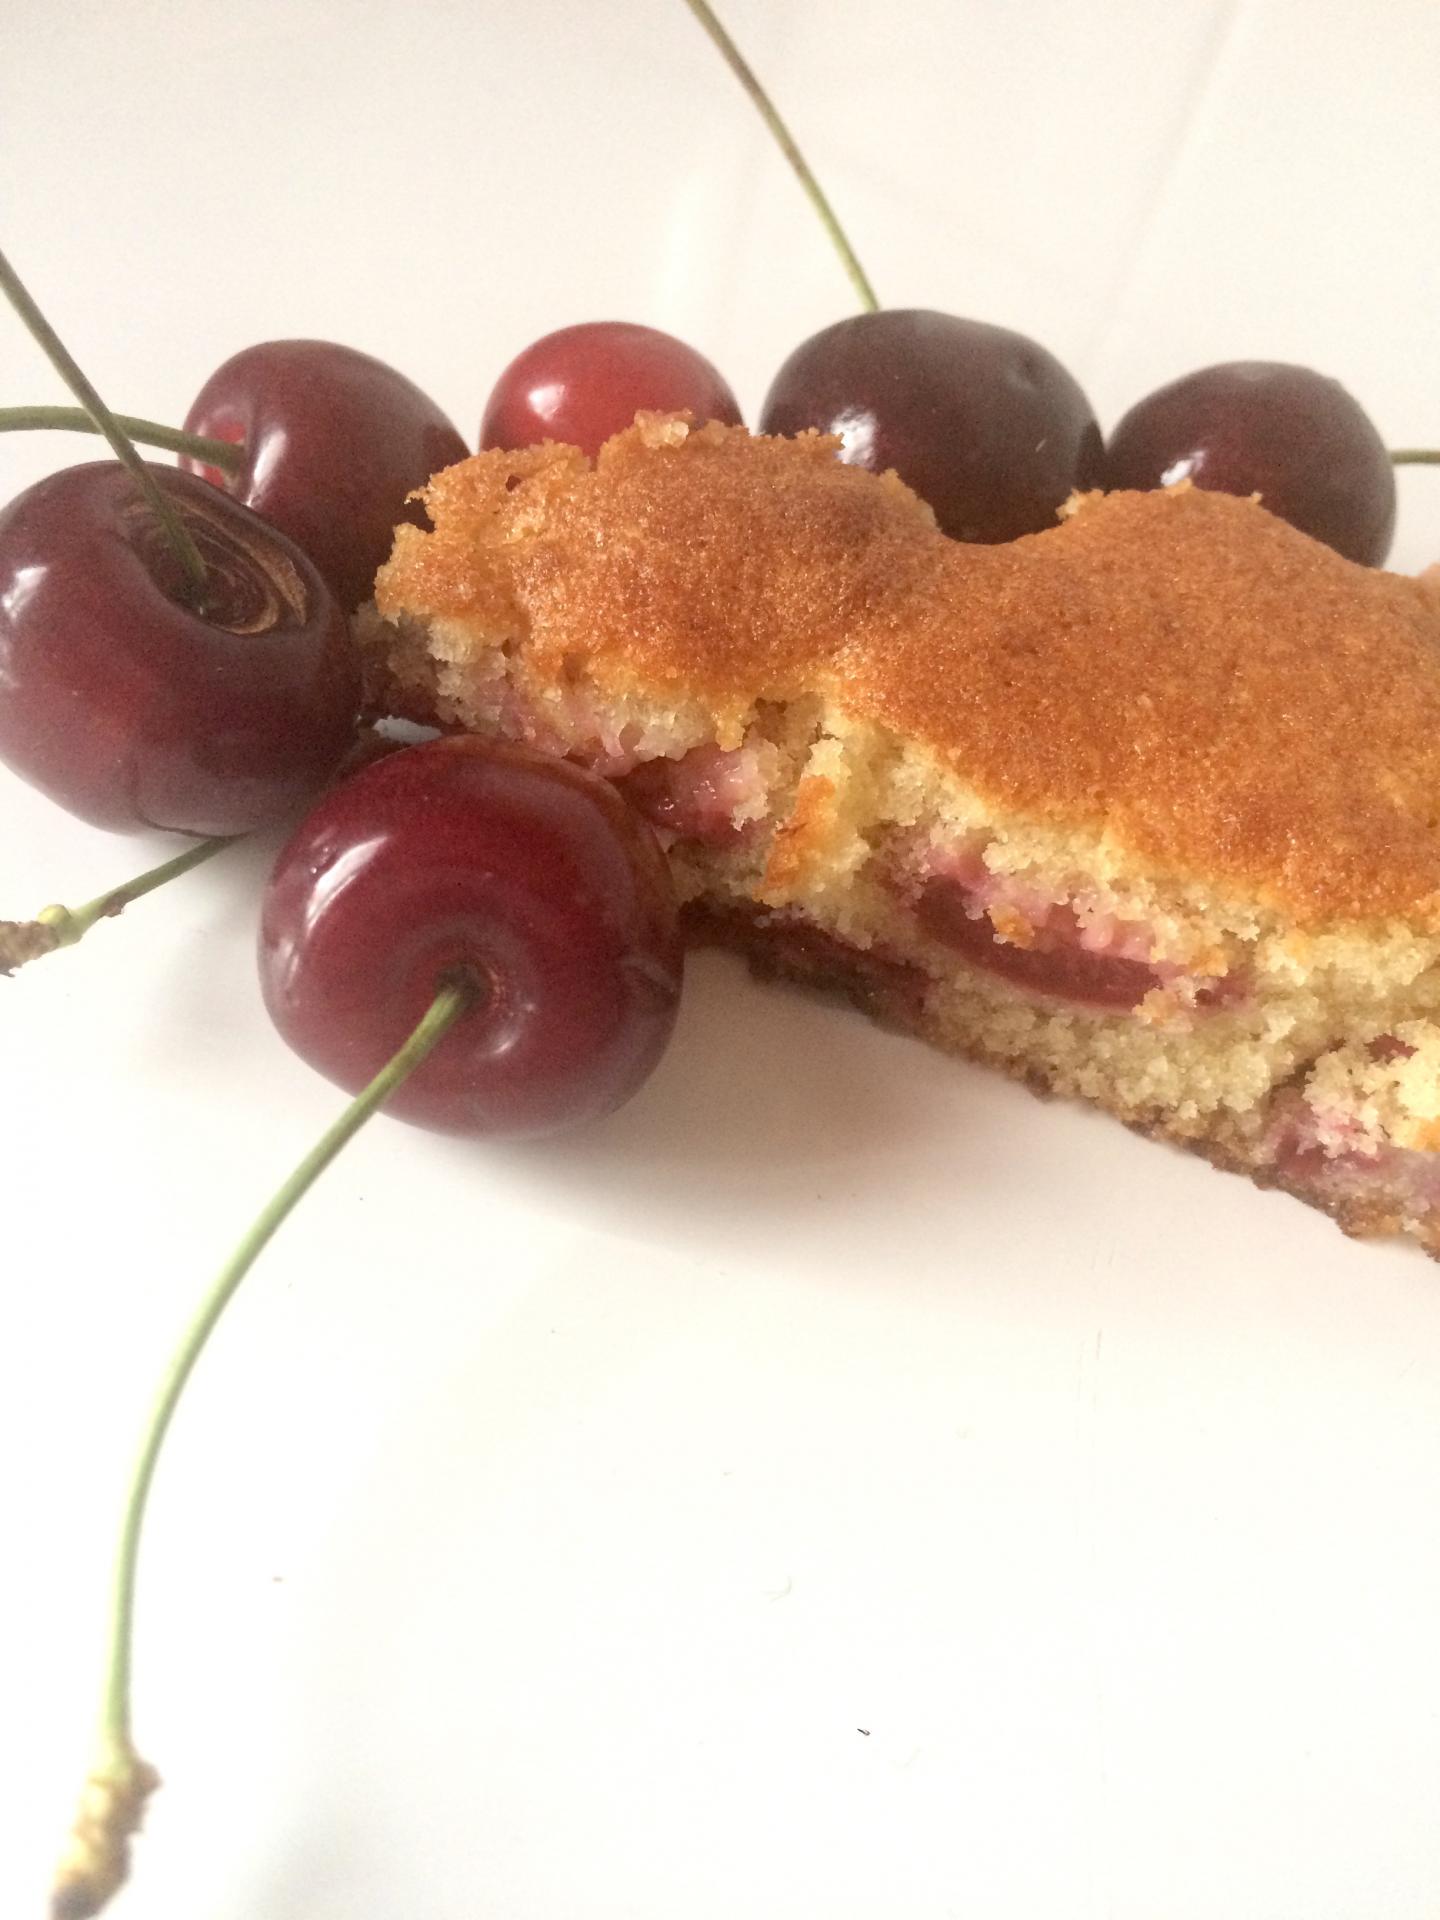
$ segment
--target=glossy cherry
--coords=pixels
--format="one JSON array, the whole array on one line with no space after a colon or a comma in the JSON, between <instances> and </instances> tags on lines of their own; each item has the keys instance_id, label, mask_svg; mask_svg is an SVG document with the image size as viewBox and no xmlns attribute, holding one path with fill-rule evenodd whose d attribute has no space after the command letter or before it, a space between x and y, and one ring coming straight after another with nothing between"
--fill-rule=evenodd
<instances>
[{"instance_id":1,"label":"glossy cherry","mask_svg":"<svg viewBox=\"0 0 1440 1920\"><path fill-rule=\"evenodd\" d=\"M1114 429L1107 446L1104 484L1110 489L1148 489L1185 480L1208 489L1245 496L1258 493L1267 509L1358 563L1379 566L1389 550L1396 515L1396 489L1392 464L1384 442L1363 409L1338 382L1300 366L1267 362L1232 362L1200 370L1152 393L1129 410Z\"/></svg>"},{"instance_id":2,"label":"glossy cherry","mask_svg":"<svg viewBox=\"0 0 1440 1920\"><path fill-rule=\"evenodd\" d=\"M202 835L239 834L287 813L328 777L352 743L359 699L359 669L342 612L306 555L249 510L185 473L152 469L201 550L208 571L202 604L190 606L179 563L132 475L108 460L65 469L33 485L0 513L0 759L67 809L98 825L116 830L166 829Z\"/></svg>"},{"instance_id":3,"label":"glossy cherry","mask_svg":"<svg viewBox=\"0 0 1440 1920\"><path fill-rule=\"evenodd\" d=\"M448 418L413 382L386 364L354 349L322 341L301 339L264 342L236 353L208 379L186 416L185 431L244 444L245 464L232 475L191 459L181 463L225 489L280 528L310 555L349 612L369 597L377 569L389 557L395 524L404 519L425 525L422 508L406 499L435 472L466 457L469 450Z\"/></svg>"},{"instance_id":4,"label":"glossy cherry","mask_svg":"<svg viewBox=\"0 0 1440 1920\"><path fill-rule=\"evenodd\" d=\"M260 934L260 972L266 1004L283 1038L316 1069L352 1093L365 1085L401 1045L444 983L460 977L477 983L477 1003L387 1104L387 1112L438 1130L472 1133L538 1133L607 1113L631 1095L654 1068L672 1032L681 987L682 953L670 873L652 832L600 778L550 756L460 735L405 749L338 785L318 803L281 855L265 895Z\"/></svg>"},{"instance_id":5,"label":"glossy cherry","mask_svg":"<svg viewBox=\"0 0 1440 1920\"><path fill-rule=\"evenodd\" d=\"M759 430L789 436L809 427L841 437L843 460L879 473L892 467L931 506L943 531L963 541L1000 542L1054 526L1057 510L1072 490L1097 484L1103 449L1099 427L1081 388L1057 360L1038 344L1006 329L931 311L893 309L855 315L804 341L783 364L765 399Z\"/></svg>"},{"instance_id":6,"label":"glossy cherry","mask_svg":"<svg viewBox=\"0 0 1440 1920\"><path fill-rule=\"evenodd\" d=\"M481 427L480 447L518 450L549 440L578 446L592 458L606 440L632 424L636 411L690 411L701 424L711 420L740 425L741 415L733 392L716 368L699 353L675 337L646 326L616 322L593 322L568 327L541 338L522 352L501 375L487 403Z\"/></svg>"}]
</instances>

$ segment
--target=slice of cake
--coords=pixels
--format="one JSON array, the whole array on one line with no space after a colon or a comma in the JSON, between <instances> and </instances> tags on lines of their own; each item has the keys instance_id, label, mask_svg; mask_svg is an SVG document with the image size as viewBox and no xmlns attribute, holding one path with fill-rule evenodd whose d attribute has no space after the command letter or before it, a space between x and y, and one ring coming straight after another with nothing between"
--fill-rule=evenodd
<instances>
[{"instance_id":1,"label":"slice of cake","mask_svg":"<svg viewBox=\"0 0 1440 1920\"><path fill-rule=\"evenodd\" d=\"M591 464L564 446L482 455L435 477L425 497L435 530L402 526L361 629L376 707L415 719L530 742L583 761L617 782L663 834L695 936L741 946L766 970L842 987L873 1013L1046 1091L1076 1096L1325 1208L1351 1233L1408 1232L1440 1254L1440 606L1419 582L1356 567L1245 501L1191 490L1089 497L1055 530L999 547L954 544L901 482L840 465L828 440L772 440L645 415Z\"/></svg>"}]
</instances>

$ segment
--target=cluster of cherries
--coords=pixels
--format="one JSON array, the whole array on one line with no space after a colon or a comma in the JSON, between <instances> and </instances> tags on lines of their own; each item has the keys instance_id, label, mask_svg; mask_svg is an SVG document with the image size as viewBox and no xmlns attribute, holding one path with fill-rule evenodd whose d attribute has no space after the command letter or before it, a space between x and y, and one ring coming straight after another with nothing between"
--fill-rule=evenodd
<instances>
[{"instance_id":1,"label":"cluster of cherries","mask_svg":"<svg viewBox=\"0 0 1440 1920\"><path fill-rule=\"evenodd\" d=\"M93 462L41 480L0 515L0 757L79 816L109 828L233 836L286 816L332 780L356 737L360 686L345 616L366 597L414 488L469 450L439 408L404 376L361 353L325 342L270 342L237 354L207 382L185 420L186 470L150 469L201 556L201 576L187 577L157 516L120 463ZM531 1130L590 1115L633 1092L663 1050L679 995L681 952L657 845L604 784L565 764L493 745L456 741L419 746L330 788L281 859L264 904L261 949L266 1002L286 1039L342 1086L363 1086L415 1024L443 978L468 982L467 1013L391 1105L410 1119L448 1128ZM845 319L799 346L777 374L757 423L764 433L816 428L840 437L843 460L906 478L956 539L995 542L1046 529L1072 488L1153 487L1179 479L1249 495L1358 562L1381 562L1394 524L1392 459L1369 419L1338 384L1295 366L1242 362L1189 376L1139 402L1105 443L1080 386L1048 351L1014 332L933 312L881 310ZM593 452L644 407L739 423L733 391L702 355L655 329L602 322L563 329L525 350L502 375L484 412L481 446L515 449L553 438Z\"/></svg>"}]
</instances>

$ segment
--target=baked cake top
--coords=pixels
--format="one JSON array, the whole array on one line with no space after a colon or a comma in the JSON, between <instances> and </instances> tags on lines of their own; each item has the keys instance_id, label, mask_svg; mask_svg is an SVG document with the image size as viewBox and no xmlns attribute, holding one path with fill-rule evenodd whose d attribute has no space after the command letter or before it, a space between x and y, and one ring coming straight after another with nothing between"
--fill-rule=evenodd
<instances>
[{"instance_id":1,"label":"baked cake top","mask_svg":"<svg viewBox=\"0 0 1440 1920\"><path fill-rule=\"evenodd\" d=\"M481 636L524 640L528 669L543 682L582 670L602 687L697 697L736 723L756 705L818 692L932 750L994 806L1062 826L1098 828L1152 868L1256 898L1305 925L1400 916L1418 927L1440 927L1440 604L1418 581L1356 566L1245 500L1191 489L1087 497L1056 529L1000 546L959 545L938 533L928 509L891 474L879 479L834 459L835 443L813 435L787 441L645 415L590 463L572 447L482 454L436 476L425 495L434 533L403 526L376 588L381 614L456 621Z\"/></svg>"}]
</instances>

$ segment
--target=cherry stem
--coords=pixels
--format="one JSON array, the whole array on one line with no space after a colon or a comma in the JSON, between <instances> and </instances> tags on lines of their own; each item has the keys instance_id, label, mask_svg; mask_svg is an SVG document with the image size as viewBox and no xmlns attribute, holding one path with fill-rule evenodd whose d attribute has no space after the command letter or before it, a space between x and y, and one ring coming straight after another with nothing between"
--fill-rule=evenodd
<instances>
[{"instance_id":1,"label":"cherry stem","mask_svg":"<svg viewBox=\"0 0 1440 1920\"><path fill-rule=\"evenodd\" d=\"M792 167L821 220L866 311L877 311L880 304L873 288L836 215L795 140L760 81L706 0L685 0L691 12L710 37L756 107Z\"/></svg>"},{"instance_id":2,"label":"cherry stem","mask_svg":"<svg viewBox=\"0 0 1440 1920\"><path fill-rule=\"evenodd\" d=\"M74 909L59 905L47 906L31 922L0 922L0 976L7 975L28 962L65 947L77 944L99 920L120 914L126 906L209 860L232 843L231 837L215 837L197 842L180 854Z\"/></svg>"},{"instance_id":3,"label":"cherry stem","mask_svg":"<svg viewBox=\"0 0 1440 1920\"><path fill-rule=\"evenodd\" d=\"M1440 450L1419 448L1392 450L1389 457L1393 465L1419 464L1424 465L1440 465Z\"/></svg>"},{"instance_id":4,"label":"cherry stem","mask_svg":"<svg viewBox=\"0 0 1440 1920\"><path fill-rule=\"evenodd\" d=\"M206 585L206 566L198 547L129 438L59 338L5 256L0 251L0 289L98 431L107 439L116 457L136 479L172 547L198 604Z\"/></svg>"},{"instance_id":5,"label":"cherry stem","mask_svg":"<svg viewBox=\"0 0 1440 1920\"><path fill-rule=\"evenodd\" d=\"M142 1522L158 1456L182 1392L214 1328L257 1258L315 1181L387 1099L425 1061L453 1025L475 1004L479 987L463 979L445 983L408 1039L303 1159L258 1216L203 1299L173 1355L147 1423L126 1500L114 1578L109 1645L99 1732L99 1757L90 1783L109 1783L120 1805L117 1821L95 1841L91 1798L82 1804L82 1819L92 1816L84 1832L77 1822L76 1837L92 1841L90 1861L79 1860L73 1840L54 1892L52 1910L57 1916L96 1913L124 1876L125 1857L144 1796L159 1779L136 1754L131 1735L131 1678L136 1568ZM131 1823L120 1832L116 1826L128 1813ZM114 1877L117 1854L121 1873Z\"/></svg>"},{"instance_id":6,"label":"cherry stem","mask_svg":"<svg viewBox=\"0 0 1440 1920\"><path fill-rule=\"evenodd\" d=\"M231 441L195 435L138 417L121 414L112 416L129 440L197 458L228 473L238 472L244 463L244 445ZM94 433L103 431L85 409L50 405L0 407L0 431L53 430Z\"/></svg>"}]
</instances>

